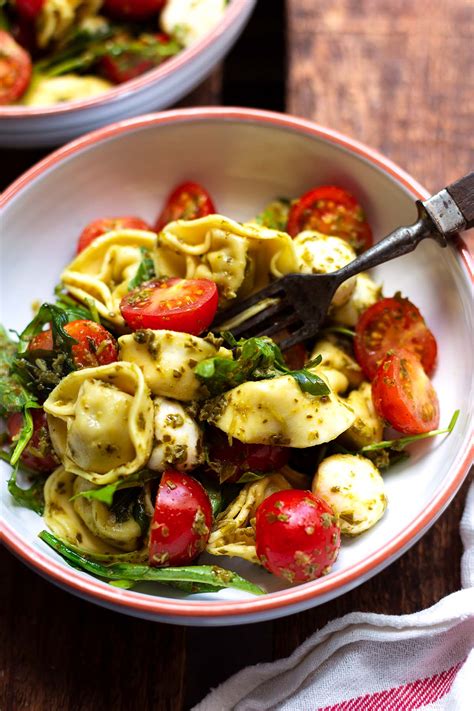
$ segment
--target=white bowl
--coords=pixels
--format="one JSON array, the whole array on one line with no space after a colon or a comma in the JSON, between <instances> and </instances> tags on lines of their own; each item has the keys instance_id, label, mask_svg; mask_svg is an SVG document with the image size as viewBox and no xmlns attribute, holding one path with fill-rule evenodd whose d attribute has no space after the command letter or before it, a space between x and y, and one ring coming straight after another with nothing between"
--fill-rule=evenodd
<instances>
[{"instance_id":1,"label":"white bowl","mask_svg":"<svg viewBox=\"0 0 474 711\"><path fill-rule=\"evenodd\" d=\"M30 107L18 105L0 106L0 147L21 147L58 146L78 136L115 121L165 108L173 104L198 85L227 54L241 33L253 10L256 0L232 0L222 18L206 36L159 67L89 99L73 101L48 107Z\"/></svg>"},{"instance_id":2,"label":"white bowl","mask_svg":"<svg viewBox=\"0 0 474 711\"><path fill-rule=\"evenodd\" d=\"M126 212L153 221L171 187L187 179L203 182L222 213L241 220L252 217L274 196L296 196L319 183L337 183L356 193L365 207L377 238L415 219L414 199L427 196L424 189L391 162L361 144L309 122L277 114L243 109L207 108L167 112L131 120L99 130L60 149L26 173L4 193L2 281L2 323L19 330L30 319L32 301L49 297L63 265L71 258L80 229L93 218ZM381 267L376 275L388 295L400 290L418 305L439 341L439 363L434 380L440 398L442 423L447 423L456 408L461 408L460 418L452 435L419 443L408 462L395 467L384 475L390 501L387 513L372 530L344 544L332 573L316 581L291 587L245 561L239 561L238 571L274 592L257 598L232 590L190 597L154 586L135 591L120 590L71 568L36 536L43 527L40 517L13 504L2 483L7 545L22 559L54 582L88 599L126 613L156 620L195 625L239 624L287 615L324 602L360 584L402 555L434 522L461 486L471 458L473 358L471 292L467 250L460 242L444 251L433 243L422 243L414 253ZM218 561L234 568L236 559ZM2 463L3 481L9 468Z\"/></svg>"}]
</instances>

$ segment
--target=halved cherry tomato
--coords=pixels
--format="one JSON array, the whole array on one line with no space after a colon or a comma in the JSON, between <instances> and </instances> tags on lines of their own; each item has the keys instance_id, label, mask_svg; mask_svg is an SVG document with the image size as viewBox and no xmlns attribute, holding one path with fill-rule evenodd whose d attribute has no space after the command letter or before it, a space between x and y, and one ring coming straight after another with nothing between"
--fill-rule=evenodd
<instances>
[{"instance_id":1,"label":"halved cherry tomato","mask_svg":"<svg viewBox=\"0 0 474 711\"><path fill-rule=\"evenodd\" d=\"M210 326L216 312L218 303L218 294L216 284L210 280L195 279L165 278L151 280L132 290L121 300L120 309L123 317L130 328L136 330L144 328L157 329L168 329L197 335Z\"/></svg>"},{"instance_id":2,"label":"halved cherry tomato","mask_svg":"<svg viewBox=\"0 0 474 711\"><path fill-rule=\"evenodd\" d=\"M257 444L245 444L234 438L231 444L227 435L216 428L210 429L208 442L209 450L208 456L210 469L219 474L220 481L235 482L246 472L264 472L277 471L288 463L290 452L289 448L277 446Z\"/></svg>"},{"instance_id":3,"label":"halved cherry tomato","mask_svg":"<svg viewBox=\"0 0 474 711\"><path fill-rule=\"evenodd\" d=\"M165 4L167 0L104 0L103 8L103 12L110 15L115 18L126 20L143 20L155 16Z\"/></svg>"},{"instance_id":4,"label":"halved cherry tomato","mask_svg":"<svg viewBox=\"0 0 474 711\"><path fill-rule=\"evenodd\" d=\"M28 444L22 453L20 459L28 468L36 472L45 473L51 472L57 467L59 463L51 443L47 422L46 415L43 409L30 409L33 421L33 434ZM9 436L12 441L18 436L23 426L23 415L20 413L14 413L8 417L7 424L7 428Z\"/></svg>"},{"instance_id":5,"label":"halved cherry tomato","mask_svg":"<svg viewBox=\"0 0 474 711\"><path fill-rule=\"evenodd\" d=\"M191 476L172 470L164 471L158 490L150 533L149 556L149 565L158 566L185 565L198 556L204 549L208 540L212 524L212 507L208 496L202 485Z\"/></svg>"},{"instance_id":6,"label":"halved cherry tomato","mask_svg":"<svg viewBox=\"0 0 474 711\"><path fill-rule=\"evenodd\" d=\"M124 216L126 217L100 218L88 224L83 230L79 238L77 248L77 254L90 245L90 243L98 237L110 231L122 229L134 229L152 231L151 226L139 217L131 216Z\"/></svg>"},{"instance_id":7,"label":"halved cherry tomato","mask_svg":"<svg viewBox=\"0 0 474 711\"><path fill-rule=\"evenodd\" d=\"M162 230L164 226L170 222L180 219L189 220L200 218L216 212L216 209L210 196L202 186L193 182L185 182L174 189L169 196L167 200L164 208L156 221L155 228L157 232Z\"/></svg>"},{"instance_id":8,"label":"halved cherry tomato","mask_svg":"<svg viewBox=\"0 0 474 711\"><path fill-rule=\"evenodd\" d=\"M95 367L108 364L118 360L118 346L115 338L101 325L90 320L84 319L74 321L65 325L64 330L78 342L72 346L72 354L77 368ZM29 350L40 350L49 351L53 350L53 342L52 331L49 329L34 336L29 343Z\"/></svg>"},{"instance_id":9,"label":"halved cherry tomato","mask_svg":"<svg viewBox=\"0 0 474 711\"><path fill-rule=\"evenodd\" d=\"M0 105L10 104L20 98L27 88L31 78L32 70L32 65L30 56L13 38L8 32L0 29Z\"/></svg>"},{"instance_id":10,"label":"halved cherry tomato","mask_svg":"<svg viewBox=\"0 0 474 711\"><path fill-rule=\"evenodd\" d=\"M335 186L323 186L312 189L302 196L293 204L289 213L287 231L292 237L305 230L315 230L322 233L343 238L358 252L365 250L373 244L373 238L371 229L365 218L362 208L353 196L347 191Z\"/></svg>"},{"instance_id":11,"label":"halved cherry tomato","mask_svg":"<svg viewBox=\"0 0 474 711\"><path fill-rule=\"evenodd\" d=\"M418 308L407 299L396 296L389 298L385 298L369 307L360 317L356 326L356 335L354 343L355 355L367 378L372 379L375 375L377 368L389 351L403 348L414 354L421 362L428 376L433 372L436 360L437 350L437 344L434 336L427 326Z\"/></svg>"},{"instance_id":12,"label":"halved cherry tomato","mask_svg":"<svg viewBox=\"0 0 474 711\"><path fill-rule=\"evenodd\" d=\"M436 393L418 358L407 350L399 349L386 357L378 369L372 383L372 396L376 412L393 427L404 434L418 434L427 432L438 427L439 423L439 405Z\"/></svg>"},{"instance_id":13,"label":"halved cherry tomato","mask_svg":"<svg viewBox=\"0 0 474 711\"><path fill-rule=\"evenodd\" d=\"M256 512L256 551L262 565L272 573L287 580L291 583L311 581L327 573L337 557L340 546L340 530L332 509L324 500L308 491L291 489L273 493L261 503Z\"/></svg>"},{"instance_id":14,"label":"halved cherry tomato","mask_svg":"<svg viewBox=\"0 0 474 711\"><path fill-rule=\"evenodd\" d=\"M36 20L42 9L46 1L47 0L15 0L15 6L20 16L25 18L29 20Z\"/></svg>"}]
</instances>

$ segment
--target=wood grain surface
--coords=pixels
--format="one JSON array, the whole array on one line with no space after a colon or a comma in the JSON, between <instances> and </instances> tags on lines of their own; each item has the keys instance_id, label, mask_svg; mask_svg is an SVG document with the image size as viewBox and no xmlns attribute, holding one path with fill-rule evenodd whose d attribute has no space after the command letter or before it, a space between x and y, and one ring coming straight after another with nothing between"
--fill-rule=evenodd
<instances>
[{"instance_id":1,"label":"wood grain surface","mask_svg":"<svg viewBox=\"0 0 474 711\"><path fill-rule=\"evenodd\" d=\"M260 0L256 14L221 70L183 102L183 106L222 102L287 110L349 134L382 151L434 191L474 166L474 4L473 0L337 0L330 4L311 0L287 0L285 24L282 0L274 0L270 13L268 0ZM355 609L397 614L412 612L430 605L459 587L460 540L458 530L468 485L467 481L448 509L420 542L378 576L337 600L288 618L239 628L201 629L158 624L123 616L82 601L43 580L8 553L2 551L2 624L0 628L0 710L5 711L87 711L145 709L172 711L190 708L213 687L246 665L287 656L295 647L330 619ZM41 151L3 151L0 158L2 184L7 184L42 155Z\"/></svg>"}]
</instances>

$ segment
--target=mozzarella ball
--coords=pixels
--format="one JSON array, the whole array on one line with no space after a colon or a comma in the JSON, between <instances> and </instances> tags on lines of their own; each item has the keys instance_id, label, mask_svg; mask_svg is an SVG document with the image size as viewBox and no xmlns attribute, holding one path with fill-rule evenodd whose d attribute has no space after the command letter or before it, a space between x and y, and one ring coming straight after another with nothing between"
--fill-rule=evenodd
<instances>
[{"instance_id":1,"label":"mozzarella ball","mask_svg":"<svg viewBox=\"0 0 474 711\"><path fill-rule=\"evenodd\" d=\"M322 497L333 509L340 519L341 533L351 536L357 535L371 528L384 514L387 504L387 500L384 483L379 471L371 461L359 455L345 454L331 455L322 461L313 480L312 489L313 493Z\"/></svg>"},{"instance_id":2,"label":"mozzarella ball","mask_svg":"<svg viewBox=\"0 0 474 711\"><path fill-rule=\"evenodd\" d=\"M155 439L148 467L153 470L164 471L170 467L183 471L191 470L204 462L204 453L201 429L180 403L163 398L157 397L154 402L155 413L154 418L154 429Z\"/></svg>"},{"instance_id":3,"label":"mozzarella ball","mask_svg":"<svg viewBox=\"0 0 474 711\"><path fill-rule=\"evenodd\" d=\"M163 31L173 36L186 47L192 44L208 33L217 23L225 12L227 4L226 0L168 0L160 16L161 27Z\"/></svg>"},{"instance_id":4,"label":"mozzarella ball","mask_svg":"<svg viewBox=\"0 0 474 711\"><path fill-rule=\"evenodd\" d=\"M299 271L304 274L324 274L336 271L356 259L356 254L348 242L338 237L330 236L309 230L299 233L293 242L298 262ZM338 288L332 300L332 306L338 307L346 303L351 295L356 283L356 277L351 277Z\"/></svg>"},{"instance_id":5,"label":"mozzarella ball","mask_svg":"<svg viewBox=\"0 0 474 711\"><path fill-rule=\"evenodd\" d=\"M341 306L332 310L331 315L331 319L339 324L350 327L355 327L360 316L365 310L378 301L382 296L382 287L374 282L366 273L357 274L355 287L348 301Z\"/></svg>"}]
</instances>

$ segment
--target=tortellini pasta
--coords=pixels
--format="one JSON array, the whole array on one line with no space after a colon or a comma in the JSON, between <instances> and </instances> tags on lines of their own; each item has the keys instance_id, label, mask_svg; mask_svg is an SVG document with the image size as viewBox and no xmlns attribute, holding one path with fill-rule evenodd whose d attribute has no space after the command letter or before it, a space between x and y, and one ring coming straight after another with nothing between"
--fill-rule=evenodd
<instances>
[{"instance_id":1,"label":"tortellini pasta","mask_svg":"<svg viewBox=\"0 0 474 711\"><path fill-rule=\"evenodd\" d=\"M326 274L337 270L345 266L356 258L356 254L347 241L338 237L325 235L315 231L308 230L298 234L294 240L294 245L298 262L298 271L304 274ZM338 287L331 304L335 307L340 306L347 302L355 287L357 277L351 277Z\"/></svg>"},{"instance_id":2,"label":"tortellini pasta","mask_svg":"<svg viewBox=\"0 0 474 711\"><path fill-rule=\"evenodd\" d=\"M384 483L379 471L371 461L359 455L346 454L342 455L333 455L323 460L319 466L313 481L312 492L322 497L333 509L339 519L341 529L341 533L352 536L357 535L371 528L384 514L387 504L387 500Z\"/></svg>"},{"instance_id":3,"label":"tortellini pasta","mask_svg":"<svg viewBox=\"0 0 474 711\"><path fill-rule=\"evenodd\" d=\"M206 551L214 555L238 556L254 563L260 564L255 547L255 518L256 510L263 500L275 492L292 488L282 474L276 473L265 477L256 482L247 484L242 488L238 495L224 511L218 515L208 541Z\"/></svg>"},{"instance_id":4,"label":"tortellini pasta","mask_svg":"<svg viewBox=\"0 0 474 711\"><path fill-rule=\"evenodd\" d=\"M126 551L137 551L133 559L137 563L147 559L147 550L141 547L141 529L133 518L129 517L123 521L119 521L104 503L97 501L89 501L82 497L74 498L80 491L91 488L90 483L59 466L47 479L44 489L45 506L44 515L45 523L59 538L89 554L114 557Z\"/></svg>"},{"instance_id":5,"label":"tortellini pasta","mask_svg":"<svg viewBox=\"0 0 474 711\"><path fill-rule=\"evenodd\" d=\"M21 100L22 104L30 106L49 106L68 101L83 99L102 93L113 86L110 82L102 78L91 75L84 75L80 76L72 74L65 74L65 75L54 77L35 77L32 81L26 93Z\"/></svg>"},{"instance_id":6,"label":"tortellini pasta","mask_svg":"<svg viewBox=\"0 0 474 711\"><path fill-rule=\"evenodd\" d=\"M211 215L191 221L182 220L170 223L159 233L155 260L157 273L172 276L187 278L203 278L213 280L218 288L221 306L238 295L243 297L266 286L272 278L278 278L288 273L297 271L297 263L292 240L287 234L252 224L242 225L221 215Z\"/></svg>"},{"instance_id":7,"label":"tortellini pasta","mask_svg":"<svg viewBox=\"0 0 474 711\"><path fill-rule=\"evenodd\" d=\"M131 229L123 229L109 232L97 238L68 265L61 275L61 280L69 293L80 301L87 304L91 299L95 305L100 316L119 327L125 326L120 311L120 301L128 291L130 282L136 273L145 252L152 253L156 243L156 233Z\"/></svg>"},{"instance_id":8,"label":"tortellini pasta","mask_svg":"<svg viewBox=\"0 0 474 711\"><path fill-rule=\"evenodd\" d=\"M363 382L357 390L353 390L347 398L346 402L352 409L357 418L351 426L343 435L343 440L349 448L359 449L370 444L382 441L384 423L377 413L373 404L371 383Z\"/></svg>"},{"instance_id":9,"label":"tortellini pasta","mask_svg":"<svg viewBox=\"0 0 474 711\"><path fill-rule=\"evenodd\" d=\"M40 11L37 23L37 41L40 48L47 46L50 42L59 40L75 25L82 19L97 14L102 4L103 0L45 0Z\"/></svg>"},{"instance_id":10,"label":"tortellini pasta","mask_svg":"<svg viewBox=\"0 0 474 711\"><path fill-rule=\"evenodd\" d=\"M108 365L76 371L66 376L52 392L44 404L44 409L47 414L52 443L62 463L68 471L79 475L96 484L108 484L137 471L146 464L151 452L153 433L153 406L147 385L138 366L131 363L117 362Z\"/></svg>"},{"instance_id":11,"label":"tortellini pasta","mask_svg":"<svg viewBox=\"0 0 474 711\"><path fill-rule=\"evenodd\" d=\"M298 448L304 448L330 441L349 428L355 419L355 415L331 389L329 394L322 397L318 397L302 391L293 377L289 375L266 380L247 382L208 402L201 411L201 417L210 422L229 435L243 442L287 446ZM323 370L311 369L324 380L329 381Z\"/></svg>"},{"instance_id":12,"label":"tortellini pasta","mask_svg":"<svg viewBox=\"0 0 474 711\"><path fill-rule=\"evenodd\" d=\"M203 433L196 422L180 403L157 396L154 401L155 412L154 417L154 427L155 439L148 467L153 470L162 471L171 466L179 471L192 470L204 462Z\"/></svg>"},{"instance_id":13,"label":"tortellini pasta","mask_svg":"<svg viewBox=\"0 0 474 711\"><path fill-rule=\"evenodd\" d=\"M358 387L364 378L360 367L353 357L344 351L338 344L336 337L330 335L318 341L317 341L310 356L310 360L315 358L316 356L321 355L321 366L327 368L335 369L346 377L351 387Z\"/></svg>"},{"instance_id":14,"label":"tortellini pasta","mask_svg":"<svg viewBox=\"0 0 474 711\"><path fill-rule=\"evenodd\" d=\"M209 394L192 371L199 361L218 355L231 357L231 352L214 344L212 340L208 340L187 334L173 331L144 329L118 339L121 360L135 363L141 369L152 394L180 401L190 401L204 398Z\"/></svg>"}]
</instances>

